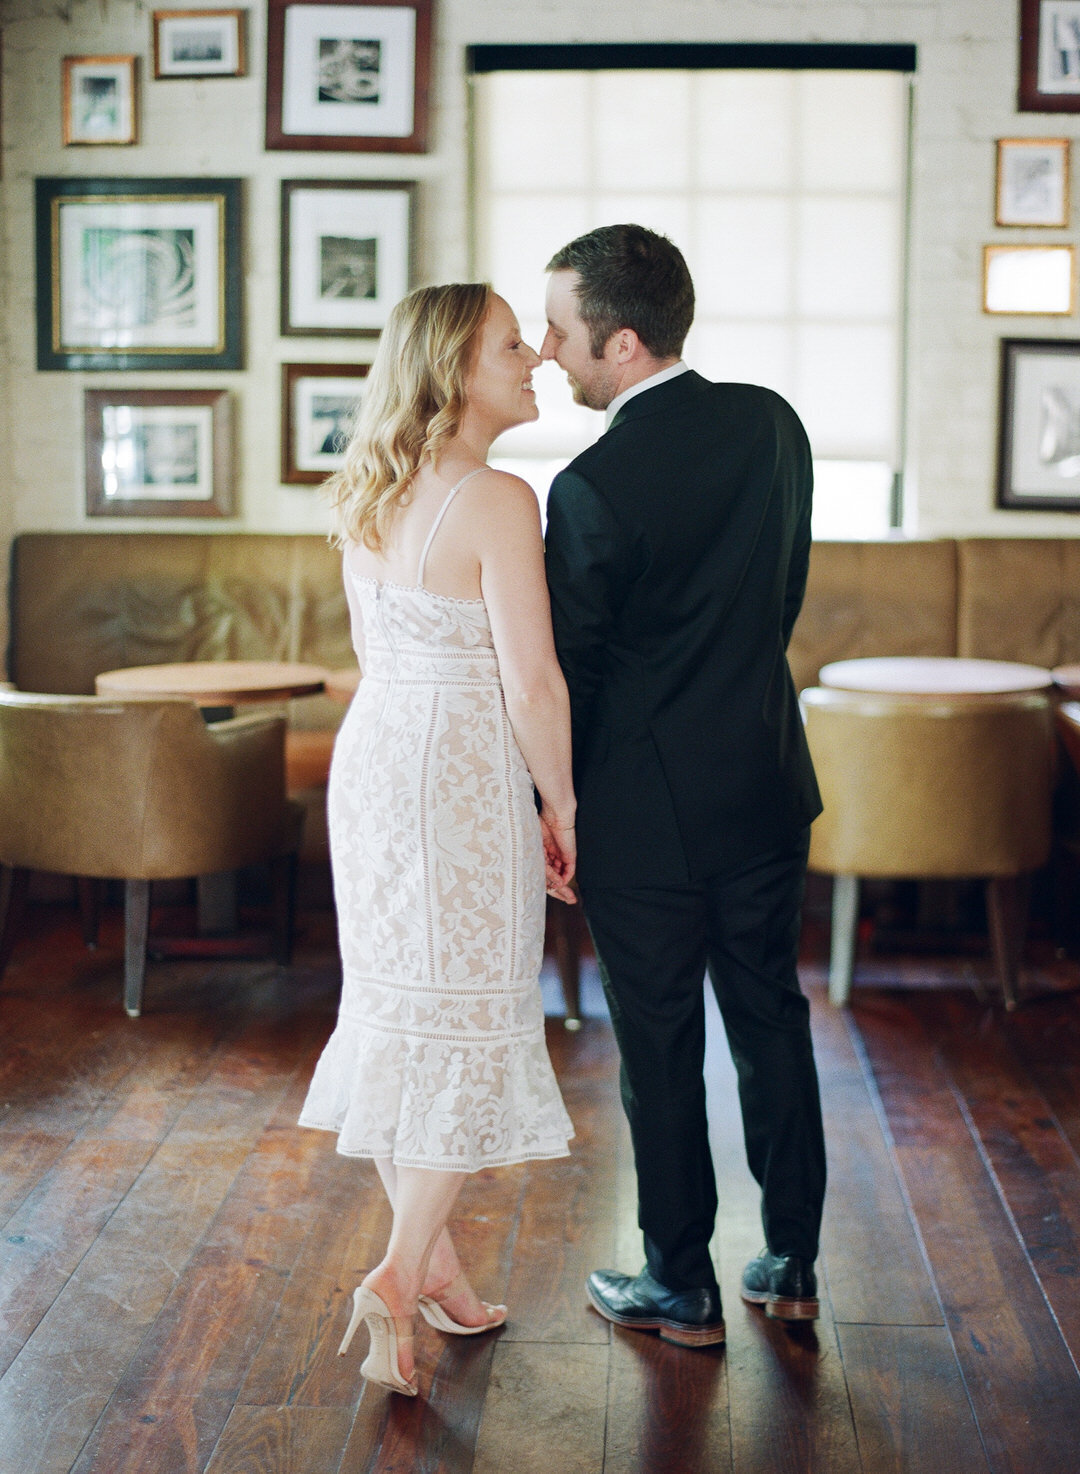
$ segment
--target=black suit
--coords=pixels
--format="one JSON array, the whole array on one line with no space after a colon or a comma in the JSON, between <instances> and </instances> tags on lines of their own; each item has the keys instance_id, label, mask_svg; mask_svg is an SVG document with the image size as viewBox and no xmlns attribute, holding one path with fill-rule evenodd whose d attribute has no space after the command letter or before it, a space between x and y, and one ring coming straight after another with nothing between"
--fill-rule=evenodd
<instances>
[{"instance_id":1,"label":"black suit","mask_svg":"<svg viewBox=\"0 0 1080 1474\"><path fill-rule=\"evenodd\" d=\"M571 694L578 801L579 879L623 1056L623 1094L634 1139L641 1219L651 1271L672 1290L715 1283L707 1249L717 1205L704 1116L702 978L708 961L739 1075L749 1162L762 1187L766 1237L772 1252L815 1258L824 1184L824 1153L807 1009L794 972L808 827L821 806L784 651L803 597L809 552L812 476L809 446L797 416L779 396L756 386L711 383L689 372L637 394L621 408L610 430L554 480L548 506L547 559L557 646Z\"/></svg>"}]
</instances>

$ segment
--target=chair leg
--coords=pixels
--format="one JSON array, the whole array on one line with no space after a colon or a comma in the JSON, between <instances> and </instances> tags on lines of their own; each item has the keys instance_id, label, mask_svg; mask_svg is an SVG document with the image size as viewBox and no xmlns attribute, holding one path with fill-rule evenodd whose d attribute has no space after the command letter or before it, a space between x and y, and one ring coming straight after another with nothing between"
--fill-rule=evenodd
<instances>
[{"instance_id":1,"label":"chair leg","mask_svg":"<svg viewBox=\"0 0 1080 1474\"><path fill-rule=\"evenodd\" d=\"M138 1018L141 1013L146 961L150 905L150 882L146 880L127 880L125 884L125 952L124 975L124 1007L129 1017Z\"/></svg>"},{"instance_id":2,"label":"chair leg","mask_svg":"<svg viewBox=\"0 0 1080 1474\"><path fill-rule=\"evenodd\" d=\"M29 883L30 871L0 865L0 978L5 971L12 953L16 936L23 918Z\"/></svg>"},{"instance_id":3,"label":"chair leg","mask_svg":"<svg viewBox=\"0 0 1080 1474\"><path fill-rule=\"evenodd\" d=\"M272 949L274 958L280 965L287 966L291 961L293 947L296 900L298 859L295 853L277 857L270 863L272 918Z\"/></svg>"},{"instance_id":4,"label":"chair leg","mask_svg":"<svg viewBox=\"0 0 1080 1474\"><path fill-rule=\"evenodd\" d=\"M574 906L555 900L548 900L548 914L552 927L557 966L565 1003L564 1027L571 1032L580 1029L580 955L581 933L580 902Z\"/></svg>"},{"instance_id":5,"label":"chair leg","mask_svg":"<svg viewBox=\"0 0 1080 1474\"><path fill-rule=\"evenodd\" d=\"M835 875L833 881L831 940L829 979L829 997L834 1006L843 1007L849 1002L852 984L859 904L859 877L852 875Z\"/></svg>"},{"instance_id":6,"label":"chair leg","mask_svg":"<svg viewBox=\"0 0 1080 1474\"><path fill-rule=\"evenodd\" d=\"M1029 877L1025 876L990 877L986 883L986 908L994 963L1006 1009L1011 1012L1017 1005L1017 976L1027 927L1029 895Z\"/></svg>"},{"instance_id":7,"label":"chair leg","mask_svg":"<svg viewBox=\"0 0 1080 1474\"><path fill-rule=\"evenodd\" d=\"M88 949L95 950L98 944L100 918L102 881L88 877L76 877L78 903L84 943Z\"/></svg>"}]
</instances>

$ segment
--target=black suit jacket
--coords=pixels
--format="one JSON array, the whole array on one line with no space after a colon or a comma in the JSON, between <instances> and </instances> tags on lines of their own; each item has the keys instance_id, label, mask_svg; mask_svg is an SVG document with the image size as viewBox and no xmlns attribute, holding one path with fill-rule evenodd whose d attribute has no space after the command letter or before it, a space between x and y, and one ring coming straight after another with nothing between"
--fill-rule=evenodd
<instances>
[{"instance_id":1,"label":"black suit jacket","mask_svg":"<svg viewBox=\"0 0 1080 1474\"><path fill-rule=\"evenodd\" d=\"M547 564L557 648L570 690L578 800L579 875L584 883L607 886L683 884L719 875L794 839L821 808L785 650L803 597L809 556L813 465L805 432L791 407L775 393L755 385L713 384L691 371L637 395L620 410L610 430L554 479L548 505Z\"/></svg>"}]
</instances>

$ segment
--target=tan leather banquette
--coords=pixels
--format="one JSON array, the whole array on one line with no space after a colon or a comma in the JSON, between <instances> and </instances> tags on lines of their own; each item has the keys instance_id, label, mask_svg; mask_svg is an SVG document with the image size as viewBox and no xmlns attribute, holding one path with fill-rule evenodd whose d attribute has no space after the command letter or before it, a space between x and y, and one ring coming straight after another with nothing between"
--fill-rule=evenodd
<instances>
[{"instance_id":1,"label":"tan leather banquette","mask_svg":"<svg viewBox=\"0 0 1080 1474\"><path fill-rule=\"evenodd\" d=\"M261 658L301 660L338 668L353 663L339 557L322 536L297 534L195 534L47 532L21 534L13 544L10 588L11 630L8 675L22 690L78 694L92 693L97 672L119 666L180 660ZM815 543L806 599L791 645L791 663L798 687L815 684L821 664L841 658L887 654L952 655L1019 660L1045 665L1080 661L1080 537L1073 539L985 539ZM294 731L332 732L343 709L325 697L292 702L289 719ZM292 757L300 772L304 753L300 741Z\"/></svg>"}]
</instances>

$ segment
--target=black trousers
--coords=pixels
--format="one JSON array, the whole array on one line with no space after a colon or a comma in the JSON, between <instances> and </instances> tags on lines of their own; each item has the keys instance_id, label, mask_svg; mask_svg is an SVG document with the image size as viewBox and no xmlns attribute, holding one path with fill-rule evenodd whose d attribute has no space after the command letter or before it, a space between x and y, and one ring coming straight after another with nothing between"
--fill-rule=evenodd
<instances>
[{"instance_id":1,"label":"black trousers","mask_svg":"<svg viewBox=\"0 0 1080 1474\"><path fill-rule=\"evenodd\" d=\"M797 980L796 964L809 830L792 847L700 884L623 889L582 886L582 894L622 1060L622 1097L632 1136L638 1183L639 1216L650 1273L671 1290L716 1286L709 1248L714 1226L718 1195L707 1133L704 1076L704 977L708 968L737 1072L748 1165L761 1188L765 1241L771 1252L816 1259L826 1174L820 1100L809 1025L809 1007Z\"/></svg>"}]
</instances>

